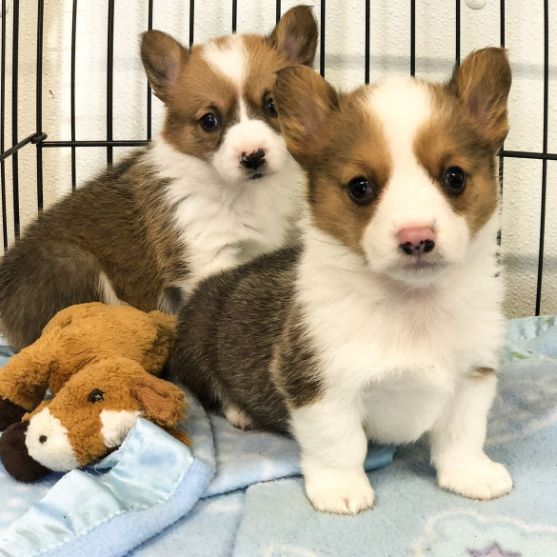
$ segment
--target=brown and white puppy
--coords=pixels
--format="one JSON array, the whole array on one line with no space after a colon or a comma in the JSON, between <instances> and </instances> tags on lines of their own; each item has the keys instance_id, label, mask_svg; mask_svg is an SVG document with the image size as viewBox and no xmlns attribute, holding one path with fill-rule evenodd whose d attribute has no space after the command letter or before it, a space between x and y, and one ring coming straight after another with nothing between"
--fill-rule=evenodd
<instances>
[{"instance_id":1,"label":"brown and white puppy","mask_svg":"<svg viewBox=\"0 0 557 557\"><path fill-rule=\"evenodd\" d=\"M495 156L508 131L506 103L512 77L504 50L492 48L471 53L445 86L408 78L390 79L342 96L319 76L302 67L280 71L273 93L289 150L308 173L307 215L300 248L279 251L205 281L180 313L170 366L173 373L205 400L221 405L227 418L238 425L290 431L299 443L307 496L318 510L352 514L373 506L374 494L363 467L368 440L398 444L411 443L427 433L431 443L431 457L441 487L470 498L488 499L508 493L513 485L505 466L494 462L483 452L487 415L496 390L496 370L503 338L504 323L500 307L502 288L495 261L498 193Z\"/></svg>"},{"instance_id":2,"label":"brown and white puppy","mask_svg":"<svg viewBox=\"0 0 557 557\"><path fill-rule=\"evenodd\" d=\"M90 301L125 302L143 310L173 309L175 299L190 291L198 281L212 273L243 263L259 255L287 244L297 215L296 189L303 181L302 171L287 150L279 128L271 92L276 72L290 65L313 63L317 39L317 26L309 7L299 6L286 12L270 36L236 35L220 38L187 49L171 37L157 30L144 33L140 53L153 91L166 104L166 118L162 132L149 148L138 153L48 209L5 256L0 266L0 318L3 332L13 346L19 349L35 340L48 320L59 310L70 305Z\"/></svg>"}]
</instances>

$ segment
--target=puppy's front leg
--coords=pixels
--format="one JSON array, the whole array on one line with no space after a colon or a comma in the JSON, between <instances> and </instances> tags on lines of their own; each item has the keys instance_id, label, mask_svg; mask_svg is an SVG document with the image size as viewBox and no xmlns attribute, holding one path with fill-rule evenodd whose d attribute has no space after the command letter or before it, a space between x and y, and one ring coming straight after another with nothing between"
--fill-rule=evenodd
<instances>
[{"instance_id":1,"label":"puppy's front leg","mask_svg":"<svg viewBox=\"0 0 557 557\"><path fill-rule=\"evenodd\" d=\"M367 449L367 439L362 426L358 405L326 400L319 401L293 410L291 415L293 432L301 447L301 465L305 480L305 489L308 497L314 507L320 511L343 514L354 514L373 506L374 492L364 471L363 465Z\"/></svg>"},{"instance_id":2,"label":"puppy's front leg","mask_svg":"<svg viewBox=\"0 0 557 557\"><path fill-rule=\"evenodd\" d=\"M482 371L464 378L458 385L454 397L430 433L431 443L431 460L437 470L438 483L443 488L469 498L487 500L507 494L512 490L512 479L506 468L501 464L492 461L483 450L486 433L487 416L495 394L496 386L496 376L492 370Z\"/></svg>"}]
</instances>

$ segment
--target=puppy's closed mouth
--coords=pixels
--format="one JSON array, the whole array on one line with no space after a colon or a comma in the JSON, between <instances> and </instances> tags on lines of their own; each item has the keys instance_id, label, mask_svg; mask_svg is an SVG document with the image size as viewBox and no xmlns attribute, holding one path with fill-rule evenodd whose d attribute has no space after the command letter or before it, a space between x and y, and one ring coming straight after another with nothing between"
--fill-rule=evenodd
<instances>
[{"instance_id":1,"label":"puppy's closed mouth","mask_svg":"<svg viewBox=\"0 0 557 557\"><path fill-rule=\"evenodd\" d=\"M429 260L417 257L410 261L409 261L402 265L403 270L418 272L432 270L436 270L442 268L443 266L442 262L433 260Z\"/></svg>"},{"instance_id":2,"label":"puppy's closed mouth","mask_svg":"<svg viewBox=\"0 0 557 557\"><path fill-rule=\"evenodd\" d=\"M258 172L249 176L249 180L258 180L264 177L265 175L264 173Z\"/></svg>"}]
</instances>

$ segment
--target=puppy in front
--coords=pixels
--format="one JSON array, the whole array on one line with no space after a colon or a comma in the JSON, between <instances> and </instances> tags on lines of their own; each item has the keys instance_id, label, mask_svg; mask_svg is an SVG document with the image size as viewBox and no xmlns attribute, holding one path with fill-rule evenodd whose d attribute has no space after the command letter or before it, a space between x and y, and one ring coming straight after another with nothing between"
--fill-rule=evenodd
<instances>
[{"instance_id":1,"label":"puppy in front","mask_svg":"<svg viewBox=\"0 0 557 557\"><path fill-rule=\"evenodd\" d=\"M291 432L300 445L306 493L316 509L336 513L356 513L373 506L374 492L363 469L368 440L393 444L411 443L428 433L432 460L440 487L472 499L491 499L511 492L512 480L504 465L492 461L483 451L488 413L496 391L496 374L504 329L501 278L497 278L496 251L498 190L496 154L508 131L507 100L512 77L504 50L490 48L471 53L445 86L402 77L340 95L326 81L305 67L281 70L273 94L289 150L307 172L309 187L300 249L283 249L205 281L181 312L171 364L173 373L207 402L220 404L229 421L239 426Z\"/></svg>"},{"instance_id":2,"label":"puppy in front","mask_svg":"<svg viewBox=\"0 0 557 557\"><path fill-rule=\"evenodd\" d=\"M126 303L144 310L173 310L200 280L215 272L244 263L261 254L285 246L293 235L299 201L296 195L304 180L302 169L289 154L280 131L271 91L277 71L290 65L313 63L317 40L317 25L309 7L299 6L287 11L269 36L237 35L223 37L187 49L165 33L151 30L142 36L141 55L152 90L166 104L166 117L161 134L151 144L47 210L4 257L0 267L0 327L11 344L18 349L36 340L44 326L57 311L74 304L87 302Z\"/></svg>"}]
</instances>

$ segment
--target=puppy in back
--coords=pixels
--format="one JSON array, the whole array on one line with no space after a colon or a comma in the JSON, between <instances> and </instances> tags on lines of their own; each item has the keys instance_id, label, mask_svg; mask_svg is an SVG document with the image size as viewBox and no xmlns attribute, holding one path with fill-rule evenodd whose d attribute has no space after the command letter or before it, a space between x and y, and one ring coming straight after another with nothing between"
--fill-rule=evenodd
<instances>
[{"instance_id":1,"label":"puppy in back","mask_svg":"<svg viewBox=\"0 0 557 557\"><path fill-rule=\"evenodd\" d=\"M279 251L205 281L181 312L170 366L173 373L207 402L220 405L233 425L291 432L300 445L306 493L317 510L339 513L356 513L372 506L375 495L363 468L368 441L396 444L411 443L428 433L431 445L431 458L440 487L470 498L489 499L509 493L513 484L507 469L484 454L487 415L496 391L496 372L505 329L501 308L503 285L497 276L496 253L498 189L496 154L507 133L507 98L512 77L504 50L491 48L471 53L445 86L408 78L395 78L345 94L338 93L324 79L304 67L281 70L273 91L282 129L291 153L307 172L309 186L300 248Z\"/></svg>"},{"instance_id":2,"label":"puppy in back","mask_svg":"<svg viewBox=\"0 0 557 557\"><path fill-rule=\"evenodd\" d=\"M146 149L140 151L47 210L4 257L0 267L0 318L2 331L14 347L20 348L34 341L50 318L59 310L73 304L94 301L113 303L125 302L143 310L173 310L201 279L289 243L299 207L296 192L303 182L303 171L289 154L280 131L271 91L277 71L291 65L313 63L317 39L317 26L309 7L299 6L286 12L269 36L237 35L219 38L187 49L164 32L150 31L142 36L141 55L152 90L166 104L166 117L160 136Z\"/></svg>"}]
</instances>

